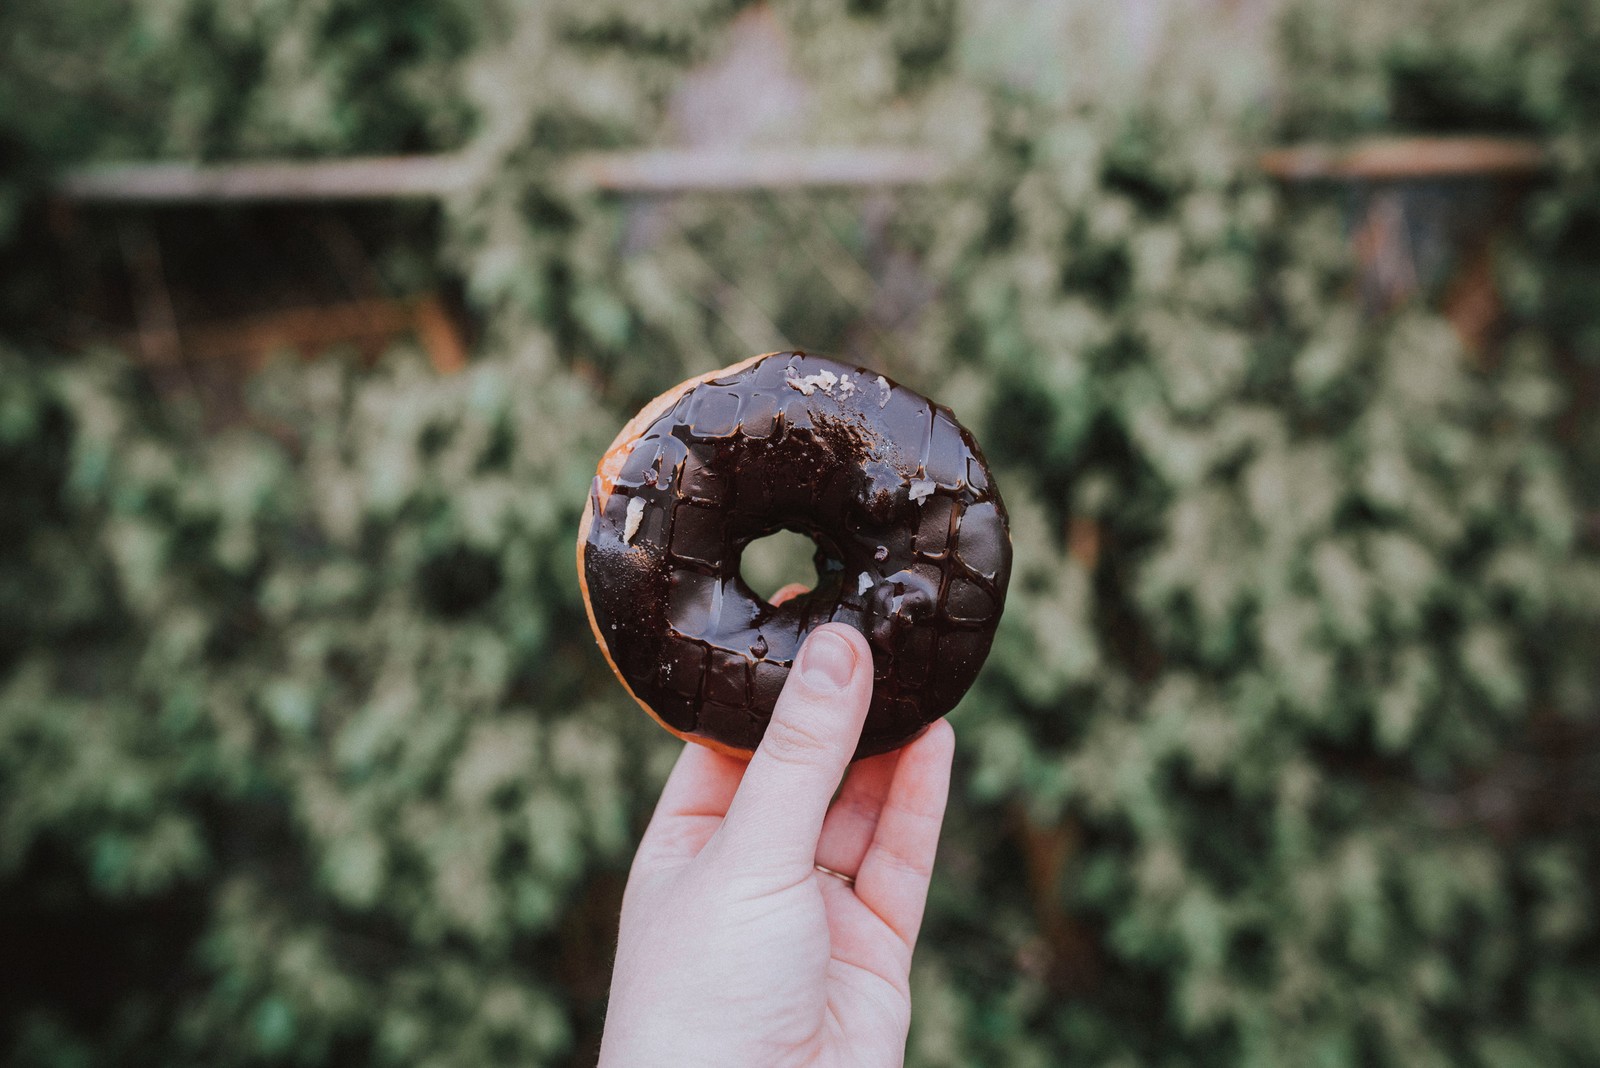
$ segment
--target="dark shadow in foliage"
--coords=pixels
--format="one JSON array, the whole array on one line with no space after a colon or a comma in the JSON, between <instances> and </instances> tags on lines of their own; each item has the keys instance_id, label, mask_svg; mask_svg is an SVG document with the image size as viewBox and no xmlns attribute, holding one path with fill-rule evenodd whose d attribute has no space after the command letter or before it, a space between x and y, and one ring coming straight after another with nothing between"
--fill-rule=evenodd
<instances>
[{"instance_id":1,"label":"dark shadow in foliage","mask_svg":"<svg viewBox=\"0 0 1600 1068\"><path fill-rule=\"evenodd\" d=\"M484 606L500 589L502 577L499 561L489 554L464 546L457 546L424 562L418 573L418 588L424 604L433 612L446 618L460 618Z\"/></svg>"}]
</instances>

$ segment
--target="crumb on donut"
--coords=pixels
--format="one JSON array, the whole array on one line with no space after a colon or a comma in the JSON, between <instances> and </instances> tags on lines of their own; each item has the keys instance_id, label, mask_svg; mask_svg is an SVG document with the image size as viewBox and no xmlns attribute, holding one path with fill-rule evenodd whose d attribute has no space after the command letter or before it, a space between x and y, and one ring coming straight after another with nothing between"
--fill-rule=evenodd
<instances>
[{"instance_id":1,"label":"crumb on donut","mask_svg":"<svg viewBox=\"0 0 1600 1068\"><path fill-rule=\"evenodd\" d=\"M823 391L831 396L833 389L839 378L830 371L824 370L814 374L803 377L794 376L792 368L788 368L789 373L785 380L789 386L798 390L804 395L810 397L819 386Z\"/></svg>"},{"instance_id":2,"label":"crumb on donut","mask_svg":"<svg viewBox=\"0 0 1600 1068\"><path fill-rule=\"evenodd\" d=\"M630 544L640 527L645 506L645 500L641 497L632 497L628 503L622 540L624 544Z\"/></svg>"},{"instance_id":3,"label":"crumb on donut","mask_svg":"<svg viewBox=\"0 0 1600 1068\"><path fill-rule=\"evenodd\" d=\"M883 393L878 405L880 409L886 407L890 394L890 385L883 375L877 375L877 384L882 388Z\"/></svg>"},{"instance_id":4,"label":"crumb on donut","mask_svg":"<svg viewBox=\"0 0 1600 1068\"><path fill-rule=\"evenodd\" d=\"M910 499L921 505L925 499L933 494L936 488L936 483L930 480L922 479L917 479L912 481L909 493Z\"/></svg>"},{"instance_id":5,"label":"crumb on donut","mask_svg":"<svg viewBox=\"0 0 1600 1068\"><path fill-rule=\"evenodd\" d=\"M873 585L873 580L868 573L862 573L859 577L858 594L865 594Z\"/></svg>"}]
</instances>

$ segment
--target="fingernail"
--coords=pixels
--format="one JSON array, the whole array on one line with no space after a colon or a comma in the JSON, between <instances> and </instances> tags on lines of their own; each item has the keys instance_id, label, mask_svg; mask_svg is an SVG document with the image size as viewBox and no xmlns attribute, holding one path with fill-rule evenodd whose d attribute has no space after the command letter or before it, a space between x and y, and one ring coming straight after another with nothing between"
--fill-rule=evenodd
<instances>
[{"instance_id":1,"label":"fingernail","mask_svg":"<svg viewBox=\"0 0 1600 1068\"><path fill-rule=\"evenodd\" d=\"M823 629L811 635L802 649L797 666L802 682L811 689L820 691L839 690L848 684L855 669L856 655L854 648L846 639Z\"/></svg>"}]
</instances>

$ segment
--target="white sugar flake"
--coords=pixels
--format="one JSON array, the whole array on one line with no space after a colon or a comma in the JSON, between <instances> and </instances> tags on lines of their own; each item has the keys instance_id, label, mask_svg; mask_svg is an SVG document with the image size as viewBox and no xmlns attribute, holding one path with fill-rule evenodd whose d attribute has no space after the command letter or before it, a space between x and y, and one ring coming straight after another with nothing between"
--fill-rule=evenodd
<instances>
[{"instance_id":1,"label":"white sugar flake","mask_svg":"<svg viewBox=\"0 0 1600 1068\"><path fill-rule=\"evenodd\" d=\"M793 368L788 368L789 374L786 378L786 382L789 386L798 390L804 395L810 397L819 386L823 391L831 396L834 387L840 378L828 370L824 370L812 375L797 378L793 373Z\"/></svg>"},{"instance_id":2,"label":"white sugar flake","mask_svg":"<svg viewBox=\"0 0 1600 1068\"><path fill-rule=\"evenodd\" d=\"M873 580L868 573L862 573L859 577L858 593L863 595L874 585Z\"/></svg>"},{"instance_id":3,"label":"white sugar flake","mask_svg":"<svg viewBox=\"0 0 1600 1068\"><path fill-rule=\"evenodd\" d=\"M641 524L646 502L642 497L631 497L628 503L622 540L624 544L630 544L637 533Z\"/></svg>"},{"instance_id":4,"label":"white sugar flake","mask_svg":"<svg viewBox=\"0 0 1600 1068\"><path fill-rule=\"evenodd\" d=\"M936 483L930 480L918 479L912 481L909 493L910 499L921 504L925 499L933 494L936 488Z\"/></svg>"},{"instance_id":5,"label":"white sugar flake","mask_svg":"<svg viewBox=\"0 0 1600 1068\"><path fill-rule=\"evenodd\" d=\"M881 409L887 406L890 394L890 387L888 381L881 375L877 375L877 384L881 387L883 394L879 401L879 408Z\"/></svg>"}]
</instances>

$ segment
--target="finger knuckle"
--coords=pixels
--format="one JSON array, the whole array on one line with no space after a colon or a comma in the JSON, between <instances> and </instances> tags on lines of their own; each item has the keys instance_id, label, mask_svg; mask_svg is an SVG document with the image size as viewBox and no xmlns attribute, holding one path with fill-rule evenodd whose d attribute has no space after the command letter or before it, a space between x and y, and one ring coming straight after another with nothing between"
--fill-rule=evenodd
<instances>
[{"instance_id":1,"label":"finger knuckle","mask_svg":"<svg viewBox=\"0 0 1600 1068\"><path fill-rule=\"evenodd\" d=\"M931 877L932 865L932 858L896 845L879 843L877 850L877 859L884 867L916 879L927 879Z\"/></svg>"},{"instance_id":2,"label":"finger knuckle","mask_svg":"<svg viewBox=\"0 0 1600 1068\"><path fill-rule=\"evenodd\" d=\"M936 838L943 821L943 803L931 799L901 798L890 798L884 806L884 817L920 836L931 835Z\"/></svg>"},{"instance_id":3,"label":"finger knuckle","mask_svg":"<svg viewBox=\"0 0 1600 1068\"><path fill-rule=\"evenodd\" d=\"M832 741L823 733L811 727L786 719L775 719L769 724L759 747L771 758L786 764L813 765L825 757L834 747Z\"/></svg>"}]
</instances>

